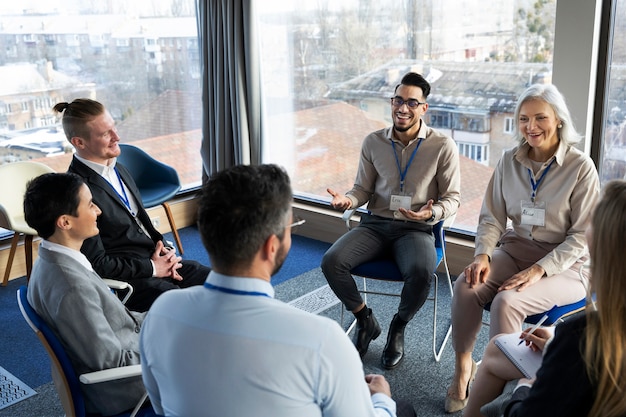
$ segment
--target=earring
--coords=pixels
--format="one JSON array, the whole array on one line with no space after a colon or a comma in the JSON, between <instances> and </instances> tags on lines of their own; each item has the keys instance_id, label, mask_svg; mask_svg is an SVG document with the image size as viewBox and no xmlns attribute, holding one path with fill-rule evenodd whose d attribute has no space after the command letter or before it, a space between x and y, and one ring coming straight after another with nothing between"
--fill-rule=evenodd
<instances>
[{"instance_id":1,"label":"earring","mask_svg":"<svg viewBox=\"0 0 626 417\"><path fill-rule=\"evenodd\" d=\"M559 123L557 127L560 128L562 128L563 127L562 123Z\"/></svg>"}]
</instances>

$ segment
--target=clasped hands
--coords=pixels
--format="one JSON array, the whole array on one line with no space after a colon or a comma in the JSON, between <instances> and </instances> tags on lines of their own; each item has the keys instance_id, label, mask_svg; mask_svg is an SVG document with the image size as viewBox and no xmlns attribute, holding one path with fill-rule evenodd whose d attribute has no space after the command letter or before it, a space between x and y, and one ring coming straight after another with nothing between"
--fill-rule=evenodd
<instances>
[{"instance_id":1,"label":"clasped hands","mask_svg":"<svg viewBox=\"0 0 626 417\"><path fill-rule=\"evenodd\" d=\"M419 209L419 211L415 211L403 208L399 208L398 211L405 217L410 220L423 221L430 219L433 215L432 206L434 202L431 198L426 204ZM347 210L352 208L352 201L347 196L338 193L332 189L328 188L327 191L333 198L330 204L334 209L343 210Z\"/></svg>"},{"instance_id":2,"label":"clasped hands","mask_svg":"<svg viewBox=\"0 0 626 417\"><path fill-rule=\"evenodd\" d=\"M156 277L171 278L175 280L182 281L183 278L178 274L177 270L182 267L181 262L182 258L176 255L175 249L165 247L162 241L158 241L154 252L151 258L155 266Z\"/></svg>"},{"instance_id":3,"label":"clasped hands","mask_svg":"<svg viewBox=\"0 0 626 417\"><path fill-rule=\"evenodd\" d=\"M506 290L515 289L519 292L539 281L545 275L545 270L537 264L533 265L513 275L508 279L498 288L498 292ZM465 268L464 273L466 282L472 288L480 283L486 283L490 272L490 262L489 257L485 254L481 254L476 256L473 262Z\"/></svg>"}]
</instances>

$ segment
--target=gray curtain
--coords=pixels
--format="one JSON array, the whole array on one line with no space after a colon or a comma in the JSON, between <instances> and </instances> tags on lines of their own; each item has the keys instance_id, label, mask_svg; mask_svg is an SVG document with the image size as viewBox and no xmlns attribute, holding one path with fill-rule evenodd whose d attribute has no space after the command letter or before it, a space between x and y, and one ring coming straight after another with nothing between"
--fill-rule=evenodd
<instances>
[{"instance_id":1,"label":"gray curtain","mask_svg":"<svg viewBox=\"0 0 626 417\"><path fill-rule=\"evenodd\" d=\"M202 81L203 119L203 137L201 151L204 168L204 174L208 176L227 167L242 164L261 164L261 142L260 68L256 40L256 24L254 20L253 6L254 0L197 0L198 14L198 27Z\"/></svg>"}]
</instances>

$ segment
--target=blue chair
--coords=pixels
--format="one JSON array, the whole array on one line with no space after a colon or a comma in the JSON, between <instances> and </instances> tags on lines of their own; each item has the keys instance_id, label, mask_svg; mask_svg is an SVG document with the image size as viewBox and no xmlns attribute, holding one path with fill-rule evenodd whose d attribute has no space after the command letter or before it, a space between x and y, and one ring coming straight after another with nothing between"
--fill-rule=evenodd
<instances>
[{"instance_id":1,"label":"blue chair","mask_svg":"<svg viewBox=\"0 0 626 417\"><path fill-rule=\"evenodd\" d=\"M127 144L120 144L121 153L117 160L125 167L129 170L140 192L143 206L147 209L161 205L165 212L179 252L181 256L184 252L171 210L168 201L174 197L182 187L177 173L175 169L153 158L147 153L141 149L135 146Z\"/></svg>"},{"instance_id":2,"label":"blue chair","mask_svg":"<svg viewBox=\"0 0 626 417\"><path fill-rule=\"evenodd\" d=\"M27 298L27 287L23 285L17 291L17 301L23 317L37 336L49 355L51 362L51 372L56 389L67 417L96 417L100 416L86 413L84 398L80 388L81 384L89 384L109 381L141 375L141 365L135 365L109 369L80 375L76 375L70 360L65 351L63 346L52 330L29 304ZM147 398L147 392L131 413L118 414L112 417L150 417L156 415L151 407L140 408Z\"/></svg>"},{"instance_id":3,"label":"blue chair","mask_svg":"<svg viewBox=\"0 0 626 417\"><path fill-rule=\"evenodd\" d=\"M371 279L394 282L404 282L401 274L394 260L390 257L371 260L356 267L351 270L352 275L358 276L363 279L363 289L359 290L364 296L364 301L367 302L367 295L370 294L400 297L401 293L396 293L381 291L373 291L367 289L367 279ZM445 245L445 229L450 227L454 220L454 217L439 222L433 226L433 232L435 239L435 247L437 255L437 269L443 261L445 271L445 276L451 299L453 292L452 281L446 258ZM450 323L441 345L437 349L437 310L438 288L439 276L435 270L433 274L434 283L433 288L433 296L427 299L433 301L433 329L432 344L435 361L439 362L443 351L451 334L452 327ZM355 211L353 209L345 211L343 217L349 230L351 226L350 223L351 218ZM356 324L356 319L347 330L348 334ZM343 308L342 310L342 322L343 320Z\"/></svg>"},{"instance_id":4,"label":"blue chair","mask_svg":"<svg viewBox=\"0 0 626 417\"><path fill-rule=\"evenodd\" d=\"M547 314L547 319L541 324L544 326L551 326L563 321L568 317L577 313L585 310L586 306L586 298L585 298L573 303L561 306L556 305L546 312L535 314L527 317L523 322L534 325L538 323ZM484 308L486 311L490 311L491 303L487 303ZM488 325L490 323L483 323Z\"/></svg>"}]
</instances>

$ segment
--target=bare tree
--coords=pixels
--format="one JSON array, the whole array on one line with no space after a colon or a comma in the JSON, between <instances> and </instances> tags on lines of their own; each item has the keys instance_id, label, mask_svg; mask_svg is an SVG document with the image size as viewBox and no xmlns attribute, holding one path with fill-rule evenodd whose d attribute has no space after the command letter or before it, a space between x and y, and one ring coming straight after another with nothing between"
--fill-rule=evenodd
<instances>
[{"instance_id":1,"label":"bare tree","mask_svg":"<svg viewBox=\"0 0 626 417\"><path fill-rule=\"evenodd\" d=\"M556 9L555 4L555 0L538 0L533 3L531 7L518 9L515 18L515 30L511 41L507 43L507 49L505 55L505 60L516 62L551 62L553 54L553 39Z\"/></svg>"}]
</instances>

